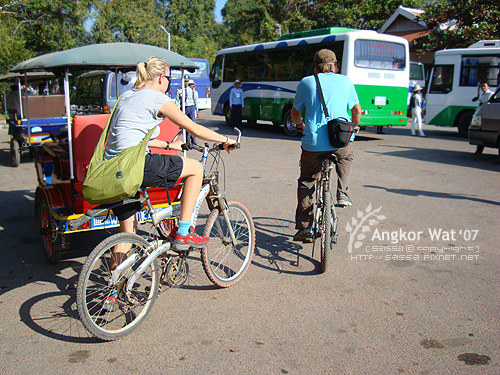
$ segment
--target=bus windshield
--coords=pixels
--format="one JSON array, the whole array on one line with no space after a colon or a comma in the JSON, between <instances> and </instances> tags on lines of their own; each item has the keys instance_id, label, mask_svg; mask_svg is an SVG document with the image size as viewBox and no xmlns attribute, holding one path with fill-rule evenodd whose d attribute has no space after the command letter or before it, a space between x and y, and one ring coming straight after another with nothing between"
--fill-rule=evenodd
<instances>
[{"instance_id":1,"label":"bus windshield","mask_svg":"<svg viewBox=\"0 0 500 375\"><path fill-rule=\"evenodd\" d=\"M204 61L192 60L199 68L194 71L196 72L190 73L186 73L188 74L190 78L194 79L195 78L209 78L209 65L208 61ZM177 79L181 78L181 72L182 71L173 69L172 71L171 69L171 75L172 79Z\"/></svg>"},{"instance_id":2,"label":"bus windshield","mask_svg":"<svg viewBox=\"0 0 500 375\"><path fill-rule=\"evenodd\" d=\"M424 68L423 64L411 62L410 65L410 80L423 81L424 79Z\"/></svg>"}]
</instances>

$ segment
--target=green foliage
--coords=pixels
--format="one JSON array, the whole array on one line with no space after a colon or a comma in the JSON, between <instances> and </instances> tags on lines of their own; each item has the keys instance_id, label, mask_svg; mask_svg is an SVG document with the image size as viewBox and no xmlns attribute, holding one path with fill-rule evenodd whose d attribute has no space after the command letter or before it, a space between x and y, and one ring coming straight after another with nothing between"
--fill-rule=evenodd
<instances>
[{"instance_id":1,"label":"green foliage","mask_svg":"<svg viewBox=\"0 0 500 375\"><path fill-rule=\"evenodd\" d=\"M279 36L275 30L276 21L271 16L268 10L266 1L258 0L228 0L221 11L223 18L223 23L228 29L228 33L227 40L223 43L224 47L229 46L257 43L276 39Z\"/></svg>"},{"instance_id":2,"label":"green foliage","mask_svg":"<svg viewBox=\"0 0 500 375\"><path fill-rule=\"evenodd\" d=\"M117 42L126 42L156 45L162 47L167 47L167 36L164 32L160 30L159 26L165 24L162 17L163 9L155 0L138 0L134 1L124 0L110 0L108 1L99 1L96 7L96 14L90 35L90 41L94 43Z\"/></svg>"},{"instance_id":3,"label":"green foliage","mask_svg":"<svg viewBox=\"0 0 500 375\"><path fill-rule=\"evenodd\" d=\"M71 2L64 0L29 0L7 1L3 0L0 4L0 32L2 43L0 50L0 58L3 73L13 65L31 56L72 48L84 42L86 36L86 32L83 26L84 21L88 16L94 0L82 0Z\"/></svg>"},{"instance_id":4,"label":"green foliage","mask_svg":"<svg viewBox=\"0 0 500 375\"><path fill-rule=\"evenodd\" d=\"M378 30L400 5L426 10L421 18L431 27L435 27L449 20L455 20L457 28L433 33L417 42L418 52L425 52L444 48L467 46L480 39L500 38L500 13L498 0L345 0L341 2L332 2L328 0L228 0L222 10L223 24L216 23L214 18L215 0L74 0L0 0L0 65L3 73L13 65L32 56L87 44L117 41L126 41L167 47L168 35L159 28L164 26L171 36L171 49L188 57L205 57L212 63L218 50L229 46L249 44L275 40L283 33L337 26ZM89 17L93 21L91 29L87 31L83 25Z\"/></svg>"},{"instance_id":5,"label":"green foliage","mask_svg":"<svg viewBox=\"0 0 500 375\"><path fill-rule=\"evenodd\" d=\"M1 73L3 74L8 72L9 68L19 62L32 57L33 53L25 48L26 40L22 32L22 25L20 31L18 27L16 32L13 32L19 24L13 17L9 17L2 14L0 20L0 40L3 40L0 44L0 61Z\"/></svg>"},{"instance_id":6,"label":"green foliage","mask_svg":"<svg viewBox=\"0 0 500 375\"><path fill-rule=\"evenodd\" d=\"M404 1L398 0L346 0L340 3L324 0L320 0L316 3L321 4L316 23L317 28L337 26L342 27L348 27L360 29L377 30L383 26L384 24L397 9L401 5L411 8L420 8L424 4L424 0L409 0Z\"/></svg>"},{"instance_id":7,"label":"green foliage","mask_svg":"<svg viewBox=\"0 0 500 375\"><path fill-rule=\"evenodd\" d=\"M431 3L424 7L425 12L422 14L421 19L426 22L429 28L434 28L434 31L426 37L419 38L416 42L417 53L421 54L446 48L457 48L466 47L480 40L496 39L500 38L500 3L496 0L448 0L441 3ZM448 22L447 28L442 25Z\"/></svg>"}]
</instances>

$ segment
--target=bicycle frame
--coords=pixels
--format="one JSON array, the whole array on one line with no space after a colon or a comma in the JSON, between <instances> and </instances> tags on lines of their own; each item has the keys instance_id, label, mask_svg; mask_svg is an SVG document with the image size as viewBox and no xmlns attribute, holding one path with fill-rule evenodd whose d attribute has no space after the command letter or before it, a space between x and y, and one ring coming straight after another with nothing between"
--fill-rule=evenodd
<instances>
[{"instance_id":1,"label":"bicycle frame","mask_svg":"<svg viewBox=\"0 0 500 375\"><path fill-rule=\"evenodd\" d=\"M204 176L204 183L198 195L191 218L192 225L195 226L202 203L205 199L210 210L216 209L214 202L218 201L218 208L223 214L226 222L231 222L227 213L227 203L225 197L218 190L218 173L217 171L209 176ZM129 278L126 290L130 292L135 282L150 265L161 255L169 251L171 247L171 243L167 241L160 245L159 239L151 243L149 247L145 249L145 253L149 255L141 265ZM138 256L135 252L133 255L117 266L115 270L111 272L112 276L109 281L110 286L116 283L122 272L134 263ZM154 226L157 227L160 221L166 219L173 218L176 216L165 217L161 218L155 214L148 195L146 191L144 191L147 206ZM189 146L202 152L202 156L201 163L205 169L206 162L209 152L216 149L215 146L210 150L206 144L204 147L193 145ZM228 225L229 232L232 244L236 243L235 235L232 226ZM238 133L238 139L237 144L239 145L241 137L241 132L236 127L235 129ZM220 224L216 222L217 229L221 232Z\"/></svg>"}]
</instances>

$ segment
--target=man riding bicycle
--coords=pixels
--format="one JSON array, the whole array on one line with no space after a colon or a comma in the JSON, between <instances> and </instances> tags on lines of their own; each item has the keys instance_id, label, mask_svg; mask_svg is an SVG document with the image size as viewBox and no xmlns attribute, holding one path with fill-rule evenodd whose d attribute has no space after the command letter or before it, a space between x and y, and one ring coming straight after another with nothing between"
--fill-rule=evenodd
<instances>
[{"instance_id":1,"label":"man riding bicycle","mask_svg":"<svg viewBox=\"0 0 500 375\"><path fill-rule=\"evenodd\" d=\"M337 206L351 206L352 202L347 194L353 159L352 141L345 147L338 149L331 146L328 135L327 122L322 106L314 76L307 76L302 79L298 86L292 110L292 120L303 133L301 148L300 169L300 176L298 180L297 196L298 200L295 219L297 232L294 236L293 241L312 242L312 230L315 183L320 173L322 164L317 156L325 152L334 152L338 159L336 170L338 176L337 197ZM316 52L314 56L314 70L321 84L327 108L332 119L340 117L349 119L348 109L351 109L352 121L357 128L360 121L361 109L356 91L352 83L348 77L338 74L337 61L335 53L327 48ZM300 112L305 108L305 125L302 120Z\"/></svg>"}]
</instances>

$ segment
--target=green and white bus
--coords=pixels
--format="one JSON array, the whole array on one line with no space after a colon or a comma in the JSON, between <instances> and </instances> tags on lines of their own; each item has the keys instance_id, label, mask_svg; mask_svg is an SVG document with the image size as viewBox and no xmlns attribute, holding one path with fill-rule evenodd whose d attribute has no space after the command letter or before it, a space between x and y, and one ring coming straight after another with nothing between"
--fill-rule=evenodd
<instances>
[{"instance_id":1,"label":"green and white bus","mask_svg":"<svg viewBox=\"0 0 500 375\"><path fill-rule=\"evenodd\" d=\"M304 76L313 75L313 56L318 49L327 48L335 52L341 74L347 75L355 85L362 109L361 126L378 126L380 130L385 126L403 126L407 124L406 110L409 80L409 51L408 42L402 38L375 32L341 28L329 28L285 35L277 41L223 49L218 52L211 72L212 90L212 111L214 115L222 115L230 124L229 93L236 79L241 80L245 98L245 104L242 115L249 122L254 123L258 120L270 121L276 125L283 124L286 135L296 135L291 119L291 110L298 83Z\"/></svg>"},{"instance_id":2,"label":"green and white bus","mask_svg":"<svg viewBox=\"0 0 500 375\"><path fill-rule=\"evenodd\" d=\"M467 48L442 50L435 53L434 64L431 75L431 81L426 96L426 107L425 122L429 125L457 127L459 134L466 137L474 113L478 105L473 99L479 95L479 83L486 79L494 92L494 87L499 86L500 72L500 40L487 40L478 42Z\"/></svg>"}]
</instances>

